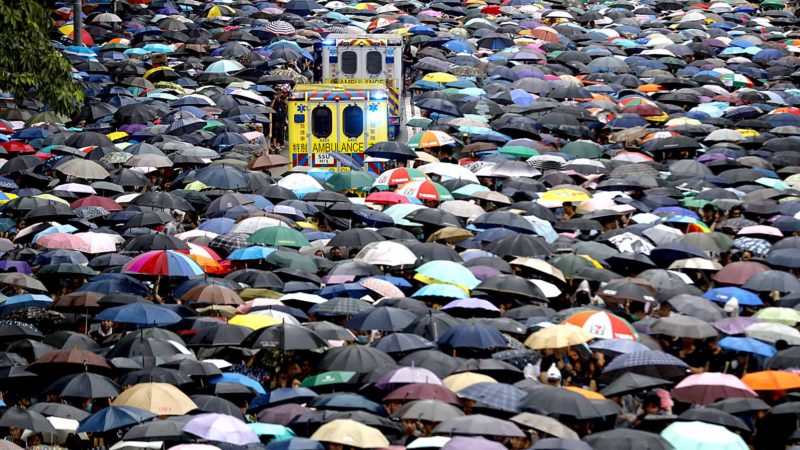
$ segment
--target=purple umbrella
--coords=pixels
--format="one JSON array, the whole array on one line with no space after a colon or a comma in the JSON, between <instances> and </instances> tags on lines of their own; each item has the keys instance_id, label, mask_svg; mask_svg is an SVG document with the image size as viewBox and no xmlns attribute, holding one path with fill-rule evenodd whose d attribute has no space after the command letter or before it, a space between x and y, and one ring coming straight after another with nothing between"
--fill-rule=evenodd
<instances>
[{"instance_id":1,"label":"purple umbrella","mask_svg":"<svg viewBox=\"0 0 800 450\"><path fill-rule=\"evenodd\" d=\"M494 268L486 266L472 266L468 268L471 273L477 278L481 281L483 281L494 276L500 275L503 273L498 270Z\"/></svg>"},{"instance_id":2,"label":"purple umbrella","mask_svg":"<svg viewBox=\"0 0 800 450\"><path fill-rule=\"evenodd\" d=\"M483 450L506 450L506 447L498 442L491 441L482 437L473 437L455 436L448 441L445 445L441 447L441 450L460 450L464 449Z\"/></svg>"},{"instance_id":3,"label":"purple umbrella","mask_svg":"<svg viewBox=\"0 0 800 450\"><path fill-rule=\"evenodd\" d=\"M222 414L212 413L210 414L201 414L196 416L183 427L183 431L202 438L208 440L243 446L260 442L258 435L242 421L234 417Z\"/></svg>"},{"instance_id":4,"label":"purple umbrella","mask_svg":"<svg viewBox=\"0 0 800 450\"><path fill-rule=\"evenodd\" d=\"M733 335L744 334L746 328L753 324L762 322L762 320L754 317L732 317L719 320L713 323L712 325L719 330L728 335Z\"/></svg>"},{"instance_id":5,"label":"purple umbrella","mask_svg":"<svg viewBox=\"0 0 800 450\"><path fill-rule=\"evenodd\" d=\"M449 309L459 308L460 309L480 309L495 312L499 312L500 310L490 302L486 300L475 298L468 298L464 299L459 299L452 301L441 308L441 310L445 311Z\"/></svg>"}]
</instances>

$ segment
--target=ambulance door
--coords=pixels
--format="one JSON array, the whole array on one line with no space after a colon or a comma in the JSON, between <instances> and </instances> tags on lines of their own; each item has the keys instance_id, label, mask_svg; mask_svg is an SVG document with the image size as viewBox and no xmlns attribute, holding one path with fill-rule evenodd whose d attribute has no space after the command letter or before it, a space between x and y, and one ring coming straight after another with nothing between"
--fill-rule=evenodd
<instances>
[{"instance_id":1,"label":"ambulance door","mask_svg":"<svg viewBox=\"0 0 800 450\"><path fill-rule=\"evenodd\" d=\"M362 59L363 63L361 69L361 78L371 84L377 84L386 80L384 58L385 60L386 47L362 47Z\"/></svg>"},{"instance_id":2,"label":"ambulance door","mask_svg":"<svg viewBox=\"0 0 800 450\"><path fill-rule=\"evenodd\" d=\"M366 99L359 99L355 98L348 101L343 101L339 103L339 119L340 123L339 142L339 151L354 157L359 162L363 161L363 153L365 149L366 139L368 131L367 115L366 107L367 103ZM343 168L342 169L349 170L349 168Z\"/></svg>"},{"instance_id":3,"label":"ambulance door","mask_svg":"<svg viewBox=\"0 0 800 450\"><path fill-rule=\"evenodd\" d=\"M335 161L329 153L337 150L340 114L336 102L316 101L311 100L308 104L309 111L308 116L309 117L308 138L311 154L311 160L309 165L316 167L331 167L335 166Z\"/></svg>"}]
</instances>

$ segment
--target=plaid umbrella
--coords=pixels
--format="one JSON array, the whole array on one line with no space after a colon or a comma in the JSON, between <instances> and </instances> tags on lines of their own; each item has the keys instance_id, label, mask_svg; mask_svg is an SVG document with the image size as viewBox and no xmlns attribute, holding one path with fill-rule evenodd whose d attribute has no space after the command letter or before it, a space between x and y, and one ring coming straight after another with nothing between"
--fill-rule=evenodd
<instances>
[{"instance_id":1,"label":"plaid umbrella","mask_svg":"<svg viewBox=\"0 0 800 450\"><path fill-rule=\"evenodd\" d=\"M217 236L209 243L209 247L215 250L224 252L228 254L238 249L245 248L251 245L247 240L248 235L234 233L230 233Z\"/></svg>"},{"instance_id":2,"label":"plaid umbrella","mask_svg":"<svg viewBox=\"0 0 800 450\"><path fill-rule=\"evenodd\" d=\"M339 297L330 300L324 303L318 304L311 308L309 312L321 316L348 316L357 314L362 312L374 310L374 307L365 301L357 298L352 298Z\"/></svg>"},{"instance_id":3,"label":"plaid umbrella","mask_svg":"<svg viewBox=\"0 0 800 450\"><path fill-rule=\"evenodd\" d=\"M656 351L641 351L621 355L612 360L603 370L602 377L607 380L612 380L623 373L630 372L637 373L657 378L667 379L682 378L688 373L689 366L681 360L664 352Z\"/></svg>"},{"instance_id":4,"label":"plaid umbrella","mask_svg":"<svg viewBox=\"0 0 800 450\"><path fill-rule=\"evenodd\" d=\"M508 384L481 382L473 384L466 388L458 391L458 395L463 398L469 399L478 402L478 406L483 406L502 411L515 412L519 412L520 408L520 400L527 394L523 390Z\"/></svg>"}]
</instances>

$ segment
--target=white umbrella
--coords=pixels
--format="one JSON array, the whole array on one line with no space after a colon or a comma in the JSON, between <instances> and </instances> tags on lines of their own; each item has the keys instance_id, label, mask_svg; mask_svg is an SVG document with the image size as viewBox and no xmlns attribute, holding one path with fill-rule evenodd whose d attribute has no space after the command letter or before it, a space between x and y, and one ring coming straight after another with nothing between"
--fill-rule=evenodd
<instances>
[{"instance_id":1,"label":"white umbrella","mask_svg":"<svg viewBox=\"0 0 800 450\"><path fill-rule=\"evenodd\" d=\"M309 189L316 189L323 190L322 185L309 175L301 173L293 173L278 181L277 185L290 190Z\"/></svg>"},{"instance_id":2,"label":"white umbrella","mask_svg":"<svg viewBox=\"0 0 800 450\"><path fill-rule=\"evenodd\" d=\"M119 242L115 239L115 235L103 233L95 233L87 232L85 233L78 233L74 235L81 239L86 244L86 248L82 251L85 253L93 254L115 252L117 249L116 245ZM125 240L119 236L116 237L121 239Z\"/></svg>"},{"instance_id":3,"label":"white umbrella","mask_svg":"<svg viewBox=\"0 0 800 450\"><path fill-rule=\"evenodd\" d=\"M477 183L479 182L475 174L470 171L466 167L455 164L438 162L439 163L431 163L420 166L418 169L425 174L432 174L439 175L442 180L455 179L461 179Z\"/></svg>"},{"instance_id":4,"label":"white umbrella","mask_svg":"<svg viewBox=\"0 0 800 450\"><path fill-rule=\"evenodd\" d=\"M784 340L791 346L800 345L800 331L790 326L778 323L764 322L752 324L745 329L745 335L748 337L768 342L773 344L779 340Z\"/></svg>"},{"instance_id":5,"label":"white umbrella","mask_svg":"<svg viewBox=\"0 0 800 450\"><path fill-rule=\"evenodd\" d=\"M417 257L414 253L405 246L399 243L391 241L381 241L369 243L365 246L358 253L354 259L369 264L395 267L396 266L412 265L416 263Z\"/></svg>"},{"instance_id":6,"label":"white umbrella","mask_svg":"<svg viewBox=\"0 0 800 450\"><path fill-rule=\"evenodd\" d=\"M268 227L283 226L289 227L281 220L269 217L258 216L254 217L246 218L234 226L230 233L243 234L249 235L255 233L257 230Z\"/></svg>"},{"instance_id":7,"label":"white umbrella","mask_svg":"<svg viewBox=\"0 0 800 450\"><path fill-rule=\"evenodd\" d=\"M484 209L475 203L463 200L453 200L449 201L445 201L439 205L439 209L461 218L472 219L484 213Z\"/></svg>"}]
</instances>

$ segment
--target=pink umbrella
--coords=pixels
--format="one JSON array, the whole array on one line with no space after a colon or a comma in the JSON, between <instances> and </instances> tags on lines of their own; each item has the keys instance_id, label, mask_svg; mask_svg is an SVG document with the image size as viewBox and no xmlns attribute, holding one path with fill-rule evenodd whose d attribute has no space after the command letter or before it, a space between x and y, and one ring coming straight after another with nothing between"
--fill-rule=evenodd
<instances>
[{"instance_id":1,"label":"pink umbrella","mask_svg":"<svg viewBox=\"0 0 800 450\"><path fill-rule=\"evenodd\" d=\"M50 249L66 249L70 250L83 251L87 249L87 245L80 237L67 233L54 233L42 237L37 240L36 244L42 247Z\"/></svg>"},{"instance_id":2,"label":"pink umbrella","mask_svg":"<svg viewBox=\"0 0 800 450\"><path fill-rule=\"evenodd\" d=\"M390 282L379 278L366 278L359 282L362 286L378 294L383 298L405 297L405 295L402 291Z\"/></svg>"},{"instance_id":3,"label":"pink umbrella","mask_svg":"<svg viewBox=\"0 0 800 450\"><path fill-rule=\"evenodd\" d=\"M707 372L689 376L680 382L673 390L672 395L676 399L684 402L705 405L709 404L721 399L746 397L753 398L757 397L756 393L736 376L722 373Z\"/></svg>"}]
</instances>

